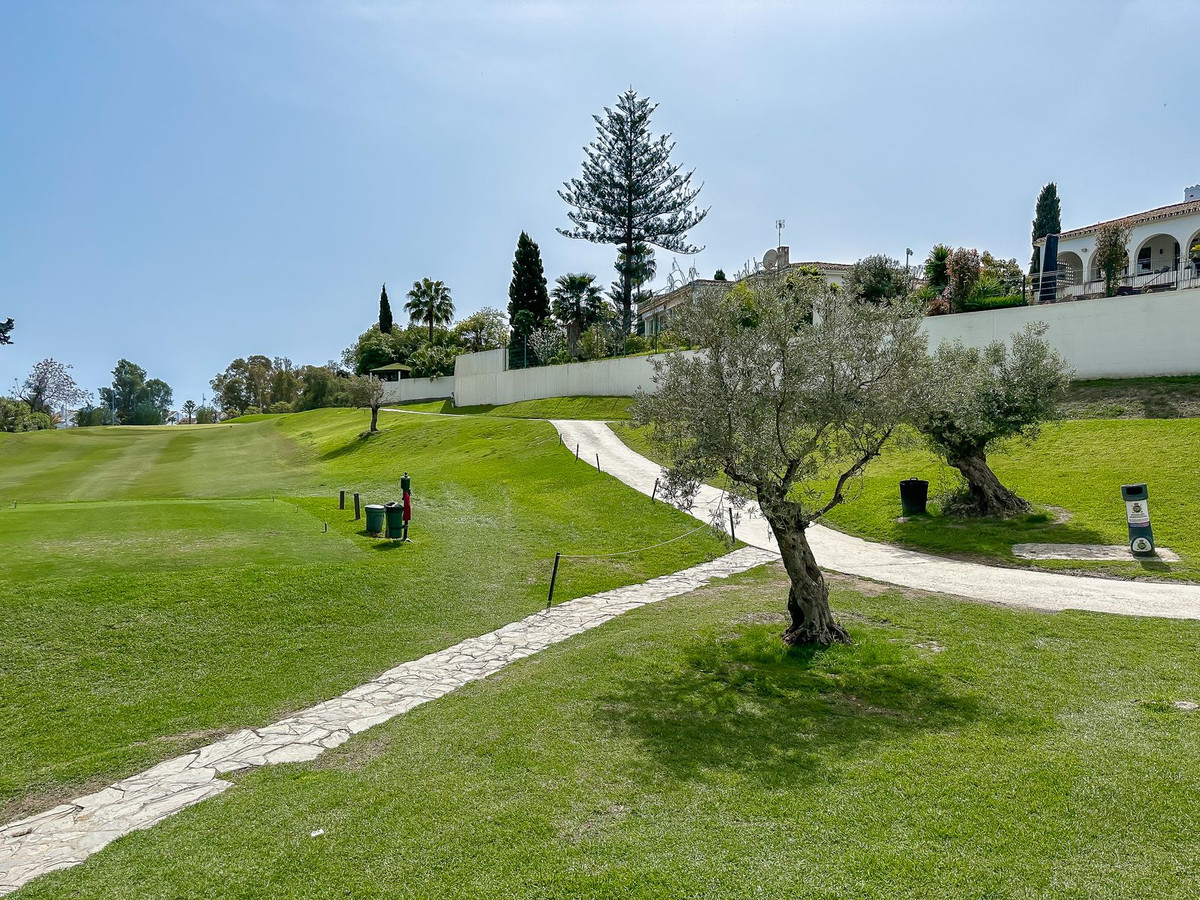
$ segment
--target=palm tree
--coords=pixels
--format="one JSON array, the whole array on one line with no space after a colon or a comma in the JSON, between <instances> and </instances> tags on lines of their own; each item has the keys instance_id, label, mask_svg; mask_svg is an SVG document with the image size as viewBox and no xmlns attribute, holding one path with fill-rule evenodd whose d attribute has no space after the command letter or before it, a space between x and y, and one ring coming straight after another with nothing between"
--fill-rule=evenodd
<instances>
[{"instance_id":1,"label":"palm tree","mask_svg":"<svg viewBox=\"0 0 1200 900\"><path fill-rule=\"evenodd\" d=\"M404 308L409 314L412 322L426 322L429 330L429 342L433 342L433 330L435 326L446 326L452 321L455 309L448 286L440 281L433 281L427 277L415 282L407 295L408 299Z\"/></svg>"},{"instance_id":2,"label":"palm tree","mask_svg":"<svg viewBox=\"0 0 1200 900\"><path fill-rule=\"evenodd\" d=\"M195 401L188 399L183 405L183 411L190 425L193 421L193 416L196 409L196 405Z\"/></svg>"},{"instance_id":3,"label":"palm tree","mask_svg":"<svg viewBox=\"0 0 1200 900\"><path fill-rule=\"evenodd\" d=\"M951 252L951 248L943 244L937 244L931 250L924 264L924 269L928 286L939 293L946 288L949 283L948 270L948 262Z\"/></svg>"},{"instance_id":4,"label":"palm tree","mask_svg":"<svg viewBox=\"0 0 1200 900\"><path fill-rule=\"evenodd\" d=\"M627 255L622 247L618 252L618 257L615 267L618 273L624 276L628 272L631 282L636 289L640 290L644 284L653 280L656 274L657 267L652 248L642 242L633 245L631 254Z\"/></svg>"},{"instance_id":5,"label":"palm tree","mask_svg":"<svg viewBox=\"0 0 1200 900\"><path fill-rule=\"evenodd\" d=\"M577 354L579 338L583 331L602 318L603 301L601 288L595 283L595 276L585 273L569 273L558 277L551 292L553 313L566 328L569 348L572 356Z\"/></svg>"}]
</instances>

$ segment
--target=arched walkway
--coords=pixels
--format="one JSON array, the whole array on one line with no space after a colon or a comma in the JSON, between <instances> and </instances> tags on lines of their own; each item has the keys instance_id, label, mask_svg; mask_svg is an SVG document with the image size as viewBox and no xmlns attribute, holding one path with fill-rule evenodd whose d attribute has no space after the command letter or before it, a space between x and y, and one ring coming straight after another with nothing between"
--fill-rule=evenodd
<instances>
[{"instance_id":1,"label":"arched walkway","mask_svg":"<svg viewBox=\"0 0 1200 900\"><path fill-rule=\"evenodd\" d=\"M1158 275L1180 266L1180 244L1173 234L1153 234L1138 246L1138 250L1133 257L1133 275Z\"/></svg>"},{"instance_id":2,"label":"arched walkway","mask_svg":"<svg viewBox=\"0 0 1200 900\"><path fill-rule=\"evenodd\" d=\"M1057 257L1058 281L1060 285L1076 286L1081 285L1084 279L1084 265L1080 256L1072 251L1059 252Z\"/></svg>"}]
</instances>

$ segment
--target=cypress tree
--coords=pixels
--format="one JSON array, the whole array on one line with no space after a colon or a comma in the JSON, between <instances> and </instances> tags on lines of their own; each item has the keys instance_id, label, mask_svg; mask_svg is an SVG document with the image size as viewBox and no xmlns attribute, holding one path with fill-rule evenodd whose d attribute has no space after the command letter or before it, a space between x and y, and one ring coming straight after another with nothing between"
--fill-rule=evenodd
<instances>
[{"instance_id":1,"label":"cypress tree","mask_svg":"<svg viewBox=\"0 0 1200 900\"><path fill-rule=\"evenodd\" d=\"M551 309L545 274L538 244L531 239L526 232L522 231L518 240L513 263L513 275L509 288L508 314L515 335L519 336L538 326L550 316ZM524 311L529 316L519 316Z\"/></svg>"},{"instance_id":2,"label":"cypress tree","mask_svg":"<svg viewBox=\"0 0 1200 900\"><path fill-rule=\"evenodd\" d=\"M1037 240L1047 235L1061 233L1061 205L1057 190L1056 183L1051 182L1043 186L1037 198L1035 209L1035 215L1032 225L1032 241L1036 244ZM1033 250L1030 270L1031 274L1037 274L1040 270L1039 254L1036 245Z\"/></svg>"},{"instance_id":3,"label":"cypress tree","mask_svg":"<svg viewBox=\"0 0 1200 900\"><path fill-rule=\"evenodd\" d=\"M389 300L386 291L386 283L381 288L379 315L379 331L384 334L389 334L392 330L394 323Z\"/></svg>"},{"instance_id":4,"label":"cypress tree","mask_svg":"<svg viewBox=\"0 0 1200 900\"><path fill-rule=\"evenodd\" d=\"M586 156L580 178L570 180L558 194L572 208L567 214L574 228L557 230L566 237L616 245L626 259L635 257L638 244L652 245L676 253L691 254L703 249L687 243L686 232L700 223L709 211L693 206L701 188L691 186L692 173L669 161L674 145L669 134L652 138L649 121L657 106L630 89L620 95L614 108L605 108L603 116L595 116L597 137L584 151ZM633 284L632 272L622 272L622 316L624 333L630 331Z\"/></svg>"}]
</instances>

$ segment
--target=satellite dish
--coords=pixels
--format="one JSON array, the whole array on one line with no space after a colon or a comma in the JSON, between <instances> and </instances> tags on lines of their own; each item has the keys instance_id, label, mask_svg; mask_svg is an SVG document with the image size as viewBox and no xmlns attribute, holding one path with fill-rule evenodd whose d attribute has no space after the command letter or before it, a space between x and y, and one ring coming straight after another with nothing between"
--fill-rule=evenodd
<instances>
[{"instance_id":1,"label":"satellite dish","mask_svg":"<svg viewBox=\"0 0 1200 900\"><path fill-rule=\"evenodd\" d=\"M769 249L765 254L762 261L762 265L764 269L769 271L774 269L778 258L778 253L776 249Z\"/></svg>"}]
</instances>

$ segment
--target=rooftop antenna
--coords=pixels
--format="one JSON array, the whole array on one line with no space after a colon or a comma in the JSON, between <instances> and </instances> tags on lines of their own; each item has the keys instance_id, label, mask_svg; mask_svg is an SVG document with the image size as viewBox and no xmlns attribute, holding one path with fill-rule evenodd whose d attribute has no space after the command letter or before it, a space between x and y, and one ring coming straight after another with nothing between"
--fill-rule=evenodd
<instances>
[{"instance_id":1,"label":"rooftop antenna","mask_svg":"<svg viewBox=\"0 0 1200 900\"><path fill-rule=\"evenodd\" d=\"M786 224L784 219L780 218L775 221L775 226L777 230L777 247L782 246L782 241L781 234Z\"/></svg>"}]
</instances>

